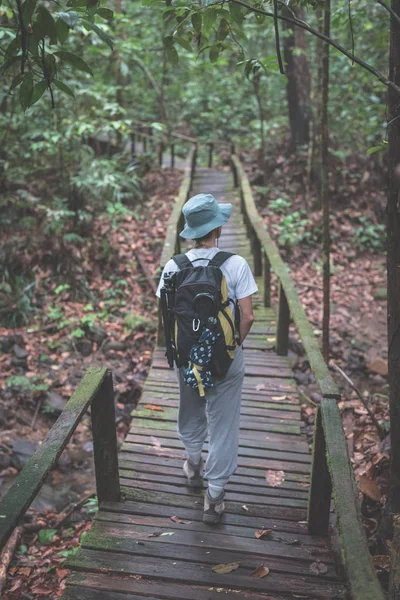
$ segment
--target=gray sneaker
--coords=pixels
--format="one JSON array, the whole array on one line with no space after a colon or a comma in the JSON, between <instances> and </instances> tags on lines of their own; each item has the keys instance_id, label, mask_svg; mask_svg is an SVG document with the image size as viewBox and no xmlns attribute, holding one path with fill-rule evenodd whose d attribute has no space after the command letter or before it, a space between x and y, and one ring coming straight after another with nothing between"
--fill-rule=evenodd
<instances>
[{"instance_id":1,"label":"gray sneaker","mask_svg":"<svg viewBox=\"0 0 400 600\"><path fill-rule=\"evenodd\" d=\"M224 498L225 494L224 490L216 499L210 497L208 490L204 498L204 504L203 521L204 523L215 524L219 523L225 508L224 503Z\"/></svg>"},{"instance_id":2,"label":"gray sneaker","mask_svg":"<svg viewBox=\"0 0 400 600\"><path fill-rule=\"evenodd\" d=\"M204 462L202 458L198 465L194 465L188 460L186 460L183 466L183 472L187 479L187 483L189 487L202 487L203 483L203 478L202 473L203 475Z\"/></svg>"}]
</instances>

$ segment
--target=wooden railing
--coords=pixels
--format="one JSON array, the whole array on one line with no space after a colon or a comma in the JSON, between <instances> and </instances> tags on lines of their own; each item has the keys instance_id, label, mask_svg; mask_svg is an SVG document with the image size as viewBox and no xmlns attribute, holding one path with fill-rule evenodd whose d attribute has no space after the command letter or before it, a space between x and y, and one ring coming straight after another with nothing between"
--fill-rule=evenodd
<instances>
[{"instance_id":1,"label":"wooden railing","mask_svg":"<svg viewBox=\"0 0 400 600\"><path fill-rule=\"evenodd\" d=\"M115 502L120 500L120 493L117 450L117 438L115 424L114 392L111 373L105 368L91 366L66 405L60 416L36 452L28 461L4 497L0 500L0 551L40 490L48 474L54 467L81 419L90 406L91 413L96 481L98 502Z\"/></svg>"},{"instance_id":2,"label":"wooden railing","mask_svg":"<svg viewBox=\"0 0 400 600\"><path fill-rule=\"evenodd\" d=\"M312 370L321 391L322 399L316 415L311 480L308 509L308 528L310 533L316 535L328 535L332 491L339 535L342 560L350 586L351 595L354 600L384 600L384 594L376 576L361 518L358 489L355 480L337 402L340 395L323 358L287 267L281 257L278 249L266 229L256 207L249 182L239 158L233 154L231 158L235 186L240 188L241 208L251 244L255 275L263 277L265 307L271 305L270 287L272 271L278 279L279 285L277 336L277 354L287 355L290 321L294 323L300 336Z\"/></svg>"}]
</instances>

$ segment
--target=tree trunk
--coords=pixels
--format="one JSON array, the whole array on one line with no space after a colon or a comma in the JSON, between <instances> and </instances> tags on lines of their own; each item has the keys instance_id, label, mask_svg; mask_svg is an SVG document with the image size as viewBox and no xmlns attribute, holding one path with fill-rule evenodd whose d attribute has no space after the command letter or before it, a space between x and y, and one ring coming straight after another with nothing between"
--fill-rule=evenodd
<instances>
[{"instance_id":1,"label":"tree trunk","mask_svg":"<svg viewBox=\"0 0 400 600\"><path fill-rule=\"evenodd\" d=\"M330 232L329 215L330 211L329 202L329 187L328 183L329 175L329 168L328 164L329 152L328 102L329 98L329 44L324 44L323 48L322 65L322 93L321 116L321 200L323 215L323 323L322 327L323 335L323 353L325 361L329 362L329 334L330 312ZM330 0L326 0L324 11L324 35L330 37Z\"/></svg>"},{"instance_id":2,"label":"tree trunk","mask_svg":"<svg viewBox=\"0 0 400 600\"><path fill-rule=\"evenodd\" d=\"M286 63L287 83L287 94L289 118L290 132L291 137L289 147L289 152L295 152L297 147L308 143L309 139L310 103L310 84L311 82L306 53L307 44L304 30L297 27L294 28L290 23L283 22L283 29L292 31L291 35L284 38L283 42L284 58ZM297 18L303 19L304 14L302 9L293 7L290 11L294 12ZM291 15L285 8L283 14ZM294 53L294 50L300 50L300 53Z\"/></svg>"},{"instance_id":3,"label":"tree trunk","mask_svg":"<svg viewBox=\"0 0 400 600\"><path fill-rule=\"evenodd\" d=\"M387 263L388 297L388 346L390 415L392 456L391 457L391 510L395 513L400 513L400 96L390 87L388 93L388 176L387 221ZM392 16L391 21L391 29L389 63L389 79L400 86L400 25ZM391 9L400 16L400 0L392 0Z\"/></svg>"},{"instance_id":4,"label":"tree trunk","mask_svg":"<svg viewBox=\"0 0 400 600\"><path fill-rule=\"evenodd\" d=\"M263 105L260 91L260 87L261 73L257 72L254 76L252 82L255 95L257 103L259 113L260 125L260 147L258 161L258 165L263 175L263 180L264 186L266 183L265 160L266 143L265 138L265 121Z\"/></svg>"}]
</instances>

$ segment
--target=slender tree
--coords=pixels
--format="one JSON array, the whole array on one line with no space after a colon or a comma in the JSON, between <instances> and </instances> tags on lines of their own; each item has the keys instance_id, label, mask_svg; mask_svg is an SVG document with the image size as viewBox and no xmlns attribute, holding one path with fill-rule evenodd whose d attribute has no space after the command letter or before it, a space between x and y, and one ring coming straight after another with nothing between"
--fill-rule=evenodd
<instances>
[{"instance_id":1,"label":"slender tree","mask_svg":"<svg viewBox=\"0 0 400 600\"><path fill-rule=\"evenodd\" d=\"M328 114L329 90L329 45L324 43L322 51L322 79L321 83L322 91L321 114L321 179L320 193L323 215L323 328L323 352L325 360L329 361L329 334L330 312L330 241L329 218L330 211L329 202L329 167L328 163L329 157L329 137ZM330 0L326 0L324 8L324 33L328 38L330 34L330 21L331 15Z\"/></svg>"},{"instance_id":2,"label":"slender tree","mask_svg":"<svg viewBox=\"0 0 400 600\"><path fill-rule=\"evenodd\" d=\"M289 152L294 152L298 146L305 145L309 142L310 108L310 92L311 80L306 52L307 44L304 30L289 23L284 20L283 29L290 33L284 38L283 45L287 79L287 95L289 118L290 131L291 137L289 147ZM283 12L287 17L293 12L299 20L304 18L304 14L302 8L294 8L290 12L287 8Z\"/></svg>"},{"instance_id":3,"label":"slender tree","mask_svg":"<svg viewBox=\"0 0 400 600\"><path fill-rule=\"evenodd\" d=\"M400 513L400 96L390 87L388 97L388 187L387 210L387 267L388 289L388 341L389 385L392 453L392 472L391 505L392 512ZM389 63L389 78L400 86L400 0L392 0L391 7L393 13L391 17L391 29Z\"/></svg>"}]
</instances>

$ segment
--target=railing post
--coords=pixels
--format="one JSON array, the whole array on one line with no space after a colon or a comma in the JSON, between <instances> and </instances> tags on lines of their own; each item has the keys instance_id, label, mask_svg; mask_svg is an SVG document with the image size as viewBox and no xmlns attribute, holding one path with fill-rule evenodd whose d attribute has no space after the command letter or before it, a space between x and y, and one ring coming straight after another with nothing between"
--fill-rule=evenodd
<instances>
[{"instance_id":1,"label":"railing post","mask_svg":"<svg viewBox=\"0 0 400 600\"><path fill-rule=\"evenodd\" d=\"M312 459L311 482L309 491L308 508L308 531L310 535L328 535L329 525L332 485L327 463L325 438L323 429L321 407L319 406L317 410L313 442L313 454Z\"/></svg>"},{"instance_id":2,"label":"railing post","mask_svg":"<svg viewBox=\"0 0 400 600\"><path fill-rule=\"evenodd\" d=\"M277 355L284 356L288 354L289 327L290 321L290 313L289 308L284 290L282 284L280 284L279 293L278 323L277 326L277 346L276 344Z\"/></svg>"},{"instance_id":3,"label":"railing post","mask_svg":"<svg viewBox=\"0 0 400 600\"><path fill-rule=\"evenodd\" d=\"M233 177L233 182L234 188L237 188L238 186L238 175L236 167L232 159L231 161L231 165ZM232 143L232 147L234 150L234 147ZM233 150L232 152L232 156L234 154Z\"/></svg>"},{"instance_id":4,"label":"railing post","mask_svg":"<svg viewBox=\"0 0 400 600\"><path fill-rule=\"evenodd\" d=\"M93 399L91 407L92 428L97 495L99 504L104 501L111 502L116 502L120 501L120 490L118 466L118 455L117 438L115 422L115 417L114 394L112 376L111 372L108 372L101 387Z\"/></svg>"},{"instance_id":5,"label":"railing post","mask_svg":"<svg viewBox=\"0 0 400 600\"><path fill-rule=\"evenodd\" d=\"M136 153L135 148L136 137L135 133L131 133L131 156L134 157Z\"/></svg>"},{"instance_id":6,"label":"railing post","mask_svg":"<svg viewBox=\"0 0 400 600\"><path fill-rule=\"evenodd\" d=\"M145 133L142 138L142 144L144 154L146 151L147 153L147 137Z\"/></svg>"},{"instance_id":7,"label":"railing post","mask_svg":"<svg viewBox=\"0 0 400 600\"><path fill-rule=\"evenodd\" d=\"M175 164L175 148L174 144L171 144L171 168L174 168Z\"/></svg>"},{"instance_id":8,"label":"railing post","mask_svg":"<svg viewBox=\"0 0 400 600\"><path fill-rule=\"evenodd\" d=\"M213 160L213 147L214 147L213 143L209 143L209 149L208 164L208 168L212 168Z\"/></svg>"},{"instance_id":9,"label":"railing post","mask_svg":"<svg viewBox=\"0 0 400 600\"><path fill-rule=\"evenodd\" d=\"M253 260L254 270L254 274L256 277L261 276L262 272L262 259L261 246L255 231L253 229L251 232L251 244Z\"/></svg>"},{"instance_id":10,"label":"railing post","mask_svg":"<svg viewBox=\"0 0 400 600\"><path fill-rule=\"evenodd\" d=\"M271 307L271 267L269 259L267 254L264 250L263 280L264 288L264 307Z\"/></svg>"}]
</instances>

